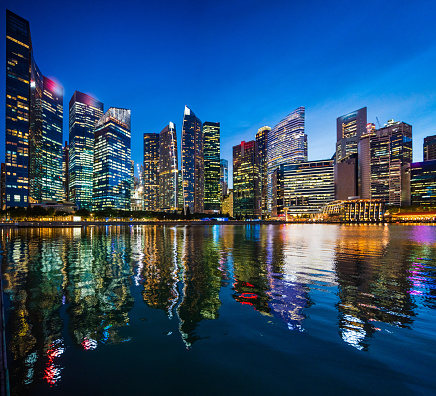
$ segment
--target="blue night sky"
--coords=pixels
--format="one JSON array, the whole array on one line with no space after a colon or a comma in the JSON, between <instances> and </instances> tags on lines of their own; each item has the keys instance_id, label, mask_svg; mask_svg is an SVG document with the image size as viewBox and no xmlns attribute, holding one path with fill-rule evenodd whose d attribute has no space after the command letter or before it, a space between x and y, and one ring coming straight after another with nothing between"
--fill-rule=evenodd
<instances>
[{"instance_id":1,"label":"blue night sky","mask_svg":"<svg viewBox=\"0 0 436 396\"><path fill-rule=\"evenodd\" d=\"M60 82L64 89L64 141L68 139L68 103L75 89L90 94L103 102L106 110L112 106L132 109L132 157L136 163L142 163L142 137L144 132L160 132L169 121L175 122L180 145L184 105L188 105L201 120L221 123L221 157L232 161L232 146L253 139L258 128L266 125L273 126L298 106L306 106L306 132L308 136L309 160L330 158L335 150L336 118L364 106L368 106L368 122L376 122L376 115L383 125L390 118L413 125L414 162L422 160L422 143L425 136L436 134L436 56L435 1L221 1L82 1L3 1L0 18L4 22L6 8L30 21L35 60L43 74ZM1 81L0 105L4 110L5 42L5 25L2 21L3 37L0 41L0 69ZM4 141L4 116L1 120L2 145ZM4 162L4 148L0 157Z\"/></svg>"}]
</instances>

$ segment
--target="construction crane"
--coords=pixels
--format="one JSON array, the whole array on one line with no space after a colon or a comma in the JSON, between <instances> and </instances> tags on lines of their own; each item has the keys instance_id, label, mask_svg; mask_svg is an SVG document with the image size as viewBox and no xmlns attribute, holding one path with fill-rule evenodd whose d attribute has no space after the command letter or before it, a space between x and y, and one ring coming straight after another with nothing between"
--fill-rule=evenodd
<instances>
[{"instance_id":1,"label":"construction crane","mask_svg":"<svg viewBox=\"0 0 436 396\"><path fill-rule=\"evenodd\" d=\"M376 117L377 122L379 127L380 130L381 128L381 127L378 117Z\"/></svg>"}]
</instances>

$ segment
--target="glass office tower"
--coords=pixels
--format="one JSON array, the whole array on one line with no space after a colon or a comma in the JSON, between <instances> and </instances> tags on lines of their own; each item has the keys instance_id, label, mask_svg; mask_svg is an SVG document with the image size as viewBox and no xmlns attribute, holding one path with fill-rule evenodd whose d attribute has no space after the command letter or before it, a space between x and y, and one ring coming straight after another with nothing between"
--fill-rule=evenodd
<instances>
[{"instance_id":1,"label":"glass office tower","mask_svg":"<svg viewBox=\"0 0 436 396\"><path fill-rule=\"evenodd\" d=\"M358 143L362 135L366 134L367 120L367 108L365 107L337 118L337 133L336 156L336 161L339 162L351 155L358 152Z\"/></svg>"},{"instance_id":2,"label":"glass office tower","mask_svg":"<svg viewBox=\"0 0 436 396\"><path fill-rule=\"evenodd\" d=\"M202 123L189 108L185 105L182 133L182 162L183 184L184 211L187 212L188 208L190 213L204 213L204 145L203 128Z\"/></svg>"},{"instance_id":3,"label":"glass office tower","mask_svg":"<svg viewBox=\"0 0 436 396\"><path fill-rule=\"evenodd\" d=\"M242 141L241 144L233 147L233 211L235 216L246 218L255 218L259 216L259 199L258 180L259 176L257 155L258 156L257 141L250 141L248 142Z\"/></svg>"},{"instance_id":4,"label":"glass office tower","mask_svg":"<svg viewBox=\"0 0 436 396\"><path fill-rule=\"evenodd\" d=\"M434 136L428 136L424 138L423 151L423 160L426 161L436 160L436 135L432 135Z\"/></svg>"},{"instance_id":5,"label":"glass office tower","mask_svg":"<svg viewBox=\"0 0 436 396\"><path fill-rule=\"evenodd\" d=\"M220 159L220 180L221 196L223 197L227 195L228 191L228 161L225 159Z\"/></svg>"},{"instance_id":6,"label":"glass office tower","mask_svg":"<svg viewBox=\"0 0 436 396\"><path fill-rule=\"evenodd\" d=\"M143 164L144 168L143 174L144 192L144 210L149 211L159 211L159 133L144 133L144 160Z\"/></svg>"},{"instance_id":7,"label":"glass office tower","mask_svg":"<svg viewBox=\"0 0 436 396\"><path fill-rule=\"evenodd\" d=\"M178 210L178 166L177 143L177 138L175 124L171 122L159 133L159 204L160 210L167 211L174 211Z\"/></svg>"},{"instance_id":8,"label":"glass office tower","mask_svg":"<svg viewBox=\"0 0 436 396\"><path fill-rule=\"evenodd\" d=\"M132 181L131 140L130 122L131 116L131 110L111 107L97 122L95 127L93 181L93 209L98 210L111 209L130 210L130 204Z\"/></svg>"},{"instance_id":9,"label":"glass office tower","mask_svg":"<svg viewBox=\"0 0 436 396\"><path fill-rule=\"evenodd\" d=\"M259 208L263 217L267 214L267 200L268 196L267 191L268 191L267 178L268 165L267 158L267 152L268 134L271 130L271 128L267 126L258 129L256 136L256 140L258 148L258 158L259 180Z\"/></svg>"},{"instance_id":10,"label":"glass office tower","mask_svg":"<svg viewBox=\"0 0 436 396\"><path fill-rule=\"evenodd\" d=\"M62 166L63 154L62 150L63 134L63 89L60 85L44 76L42 76L36 64L33 62L32 72L31 93L31 124L29 138L29 193L31 201L36 202L51 200L60 201L64 199L62 173Z\"/></svg>"},{"instance_id":11,"label":"glass office tower","mask_svg":"<svg viewBox=\"0 0 436 396\"><path fill-rule=\"evenodd\" d=\"M272 189L271 178L272 174L281 164L303 162L307 161L307 136L305 133L305 107L299 107L278 123L272 130L268 132L267 152L268 184L268 210L270 213L271 207Z\"/></svg>"},{"instance_id":12,"label":"glass office tower","mask_svg":"<svg viewBox=\"0 0 436 396\"><path fill-rule=\"evenodd\" d=\"M206 213L219 213L221 204L220 193L220 123L208 122L203 122L204 148L204 209Z\"/></svg>"},{"instance_id":13,"label":"glass office tower","mask_svg":"<svg viewBox=\"0 0 436 396\"><path fill-rule=\"evenodd\" d=\"M5 133L5 203L6 208L18 206L27 207L28 203L28 145L30 122L30 91L31 77L32 47L29 22L8 10L6 10L6 106Z\"/></svg>"},{"instance_id":14,"label":"glass office tower","mask_svg":"<svg viewBox=\"0 0 436 396\"><path fill-rule=\"evenodd\" d=\"M70 178L69 182L70 196L70 200L76 204L79 209L92 209L93 181L94 141L94 129L96 122L103 116L103 103L88 95L76 90L69 101L69 140L70 144L69 161L69 168Z\"/></svg>"},{"instance_id":15,"label":"glass office tower","mask_svg":"<svg viewBox=\"0 0 436 396\"><path fill-rule=\"evenodd\" d=\"M436 206L436 159L413 163L411 165L411 201L412 205L427 206Z\"/></svg>"}]
</instances>

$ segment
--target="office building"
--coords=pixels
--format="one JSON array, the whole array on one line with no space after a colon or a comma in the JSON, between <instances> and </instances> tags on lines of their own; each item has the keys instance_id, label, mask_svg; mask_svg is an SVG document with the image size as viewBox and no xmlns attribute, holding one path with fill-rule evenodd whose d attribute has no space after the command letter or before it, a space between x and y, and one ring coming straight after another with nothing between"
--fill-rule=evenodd
<instances>
[{"instance_id":1,"label":"office building","mask_svg":"<svg viewBox=\"0 0 436 396\"><path fill-rule=\"evenodd\" d=\"M202 123L189 108L185 105L182 133L182 145L181 152L182 156L183 188L184 208L185 214L189 209L189 213L204 213L204 145L203 128Z\"/></svg>"},{"instance_id":2,"label":"office building","mask_svg":"<svg viewBox=\"0 0 436 396\"><path fill-rule=\"evenodd\" d=\"M411 200L410 195L410 164L412 161L412 126L402 122L396 122L390 119L387 124L382 128L375 130L373 127L370 132L360 138L358 151L359 155L360 198L365 199L383 199L388 205L403 206L410 205Z\"/></svg>"},{"instance_id":3,"label":"office building","mask_svg":"<svg viewBox=\"0 0 436 396\"><path fill-rule=\"evenodd\" d=\"M159 206L161 211L178 211L178 166L177 143L177 138L175 124L171 122L159 133Z\"/></svg>"},{"instance_id":4,"label":"office building","mask_svg":"<svg viewBox=\"0 0 436 396\"><path fill-rule=\"evenodd\" d=\"M312 215L320 212L323 206L335 200L334 171L334 161L332 160L323 160L303 162L295 164L283 164L273 173L273 200L272 217Z\"/></svg>"},{"instance_id":5,"label":"office building","mask_svg":"<svg viewBox=\"0 0 436 396\"><path fill-rule=\"evenodd\" d=\"M228 161L225 159L220 159L220 186L221 196L222 198L227 195L228 191Z\"/></svg>"},{"instance_id":6,"label":"office building","mask_svg":"<svg viewBox=\"0 0 436 396\"><path fill-rule=\"evenodd\" d=\"M130 210L132 181L131 142L131 133L130 128L131 110L111 107L106 112L97 122L95 128L93 180L93 209L98 210L111 209Z\"/></svg>"},{"instance_id":7,"label":"office building","mask_svg":"<svg viewBox=\"0 0 436 396\"><path fill-rule=\"evenodd\" d=\"M268 211L271 211L272 195L271 197L272 190L271 177L273 172L283 164L290 163L304 162L307 161L307 136L305 133L305 107L299 107L278 123L268 134L267 150L268 186Z\"/></svg>"},{"instance_id":8,"label":"office building","mask_svg":"<svg viewBox=\"0 0 436 396\"><path fill-rule=\"evenodd\" d=\"M423 160L426 161L436 160L436 135L432 135L434 136L429 136L424 138L423 151Z\"/></svg>"},{"instance_id":9,"label":"office building","mask_svg":"<svg viewBox=\"0 0 436 396\"><path fill-rule=\"evenodd\" d=\"M259 174L257 162L258 153L256 140L247 142L242 141L241 144L233 147L233 211L235 216L246 218L256 218L260 215L259 206L259 191L258 186Z\"/></svg>"},{"instance_id":10,"label":"office building","mask_svg":"<svg viewBox=\"0 0 436 396\"><path fill-rule=\"evenodd\" d=\"M337 118L337 132L336 155L336 161L339 162L346 158L350 155L358 152L358 145L360 137L366 133L367 123L367 108L365 107Z\"/></svg>"},{"instance_id":11,"label":"office building","mask_svg":"<svg viewBox=\"0 0 436 396\"><path fill-rule=\"evenodd\" d=\"M262 218L263 218L267 215L268 193L267 195L268 187L267 179L268 171L267 153L268 141L268 135L271 131L271 127L265 126L258 129L256 136L256 140L258 148L258 158L259 180L259 207Z\"/></svg>"},{"instance_id":12,"label":"office building","mask_svg":"<svg viewBox=\"0 0 436 396\"><path fill-rule=\"evenodd\" d=\"M411 174L411 204L421 206L436 206L436 159L420 162L412 163L410 168Z\"/></svg>"},{"instance_id":13,"label":"office building","mask_svg":"<svg viewBox=\"0 0 436 396\"><path fill-rule=\"evenodd\" d=\"M96 122L103 116L103 103L92 97L76 90L69 101L69 168L70 178L69 182L70 200L76 204L81 209L92 210L93 180L94 146L94 130Z\"/></svg>"},{"instance_id":14,"label":"office building","mask_svg":"<svg viewBox=\"0 0 436 396\"><path fill-rule=\"evenodd\" d=\"M221 204L220 189L220 123L210 122L204 122L203 125L204 147L204 213L219 213Z\"/></svg>"},{"instance_id":15,"label":"office building","mask_svg":"<svg viewBox=\"0 0 436 396\"><path fill-rule=\"evenodd\" d=\"M222 202L222 211L223 215L229 215L227 216L232 217L234 216L233 205L233 189L229 189L228 192L229 193L225 195Z\"/></svg>"},{"instance_id":16,"label":"office building","mask_svg":"<svg viewBox=\"0 0 436 396\"><path fill-rule=\"evenodd\" d=\"M28 203L28 144L30 124L30 93L32 57L32 47L29 22L6 9L6 83L5 87L6 97L5 140L5 199L4 204L6 208L18 206L27 207Z\"/></svg>"},{"instance_id":17,"label":"office building","mask_svg":"<svg viewBox=\"0 0 436 396\"><path fill-rule=\"evenodd\" d=\"M69 146L67 140L62 150L63 154L62 161L62 175L63 195L63 201L69 201Z\"/></svg>"},{"instance_id":18,"label":"office building","mask_svg":"<svg viewBox=\"0 0 436 396\"><path fill-rule=\"evenodd\" d=\"M5 210L6 206L5 196L6 192L6 168L5 163L1 163L0 172L0 210Z\"/></svg>"},{"instance_id":19,"label":"office building","mask_svg":"<svg viewBox=\"0 0 436 396\"><path fill-rule=\"evenodd\" d=\"M31 101L29 147L29 198L31 202L39 202L53 200L58 201L63 200L62 165L63 154L62 150L63 136L63 88L57 83L41 74L35 62L32 60L31 85Z\"/></svg>"},{"instance_id":20,"label":"office building","mask_svg":"<svg viewBox=\"0 0 436 396\"><path fill-rule=\"evenodd\" d=\"M144 169L143 173L144 195L144 210L149 211L159 211L159 152L160 148L159 139L160 134L156 133L144 133L144 158L143 165Z\"/></svg>"}]
</instances>

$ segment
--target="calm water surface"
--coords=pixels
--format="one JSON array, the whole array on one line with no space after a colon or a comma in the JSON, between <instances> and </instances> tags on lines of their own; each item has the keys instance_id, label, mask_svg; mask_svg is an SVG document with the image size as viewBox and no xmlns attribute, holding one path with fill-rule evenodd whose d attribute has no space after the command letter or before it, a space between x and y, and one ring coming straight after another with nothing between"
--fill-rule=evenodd
<instances>
[{"instance_id":1,"label":"calm water surface","mask_svg":"<svg viewBox=\"0 0 436 396\"><path fill-rule=\"evenodd\" d=\"M7 355L11 394L72 395L170 394L206 395L211 394L436 394L436 227L393 225L278 225L228 226L169 226L93 227L85 229L25 229L1 230L3 292L5 308Z\"/></svg>"}]
</instances>

